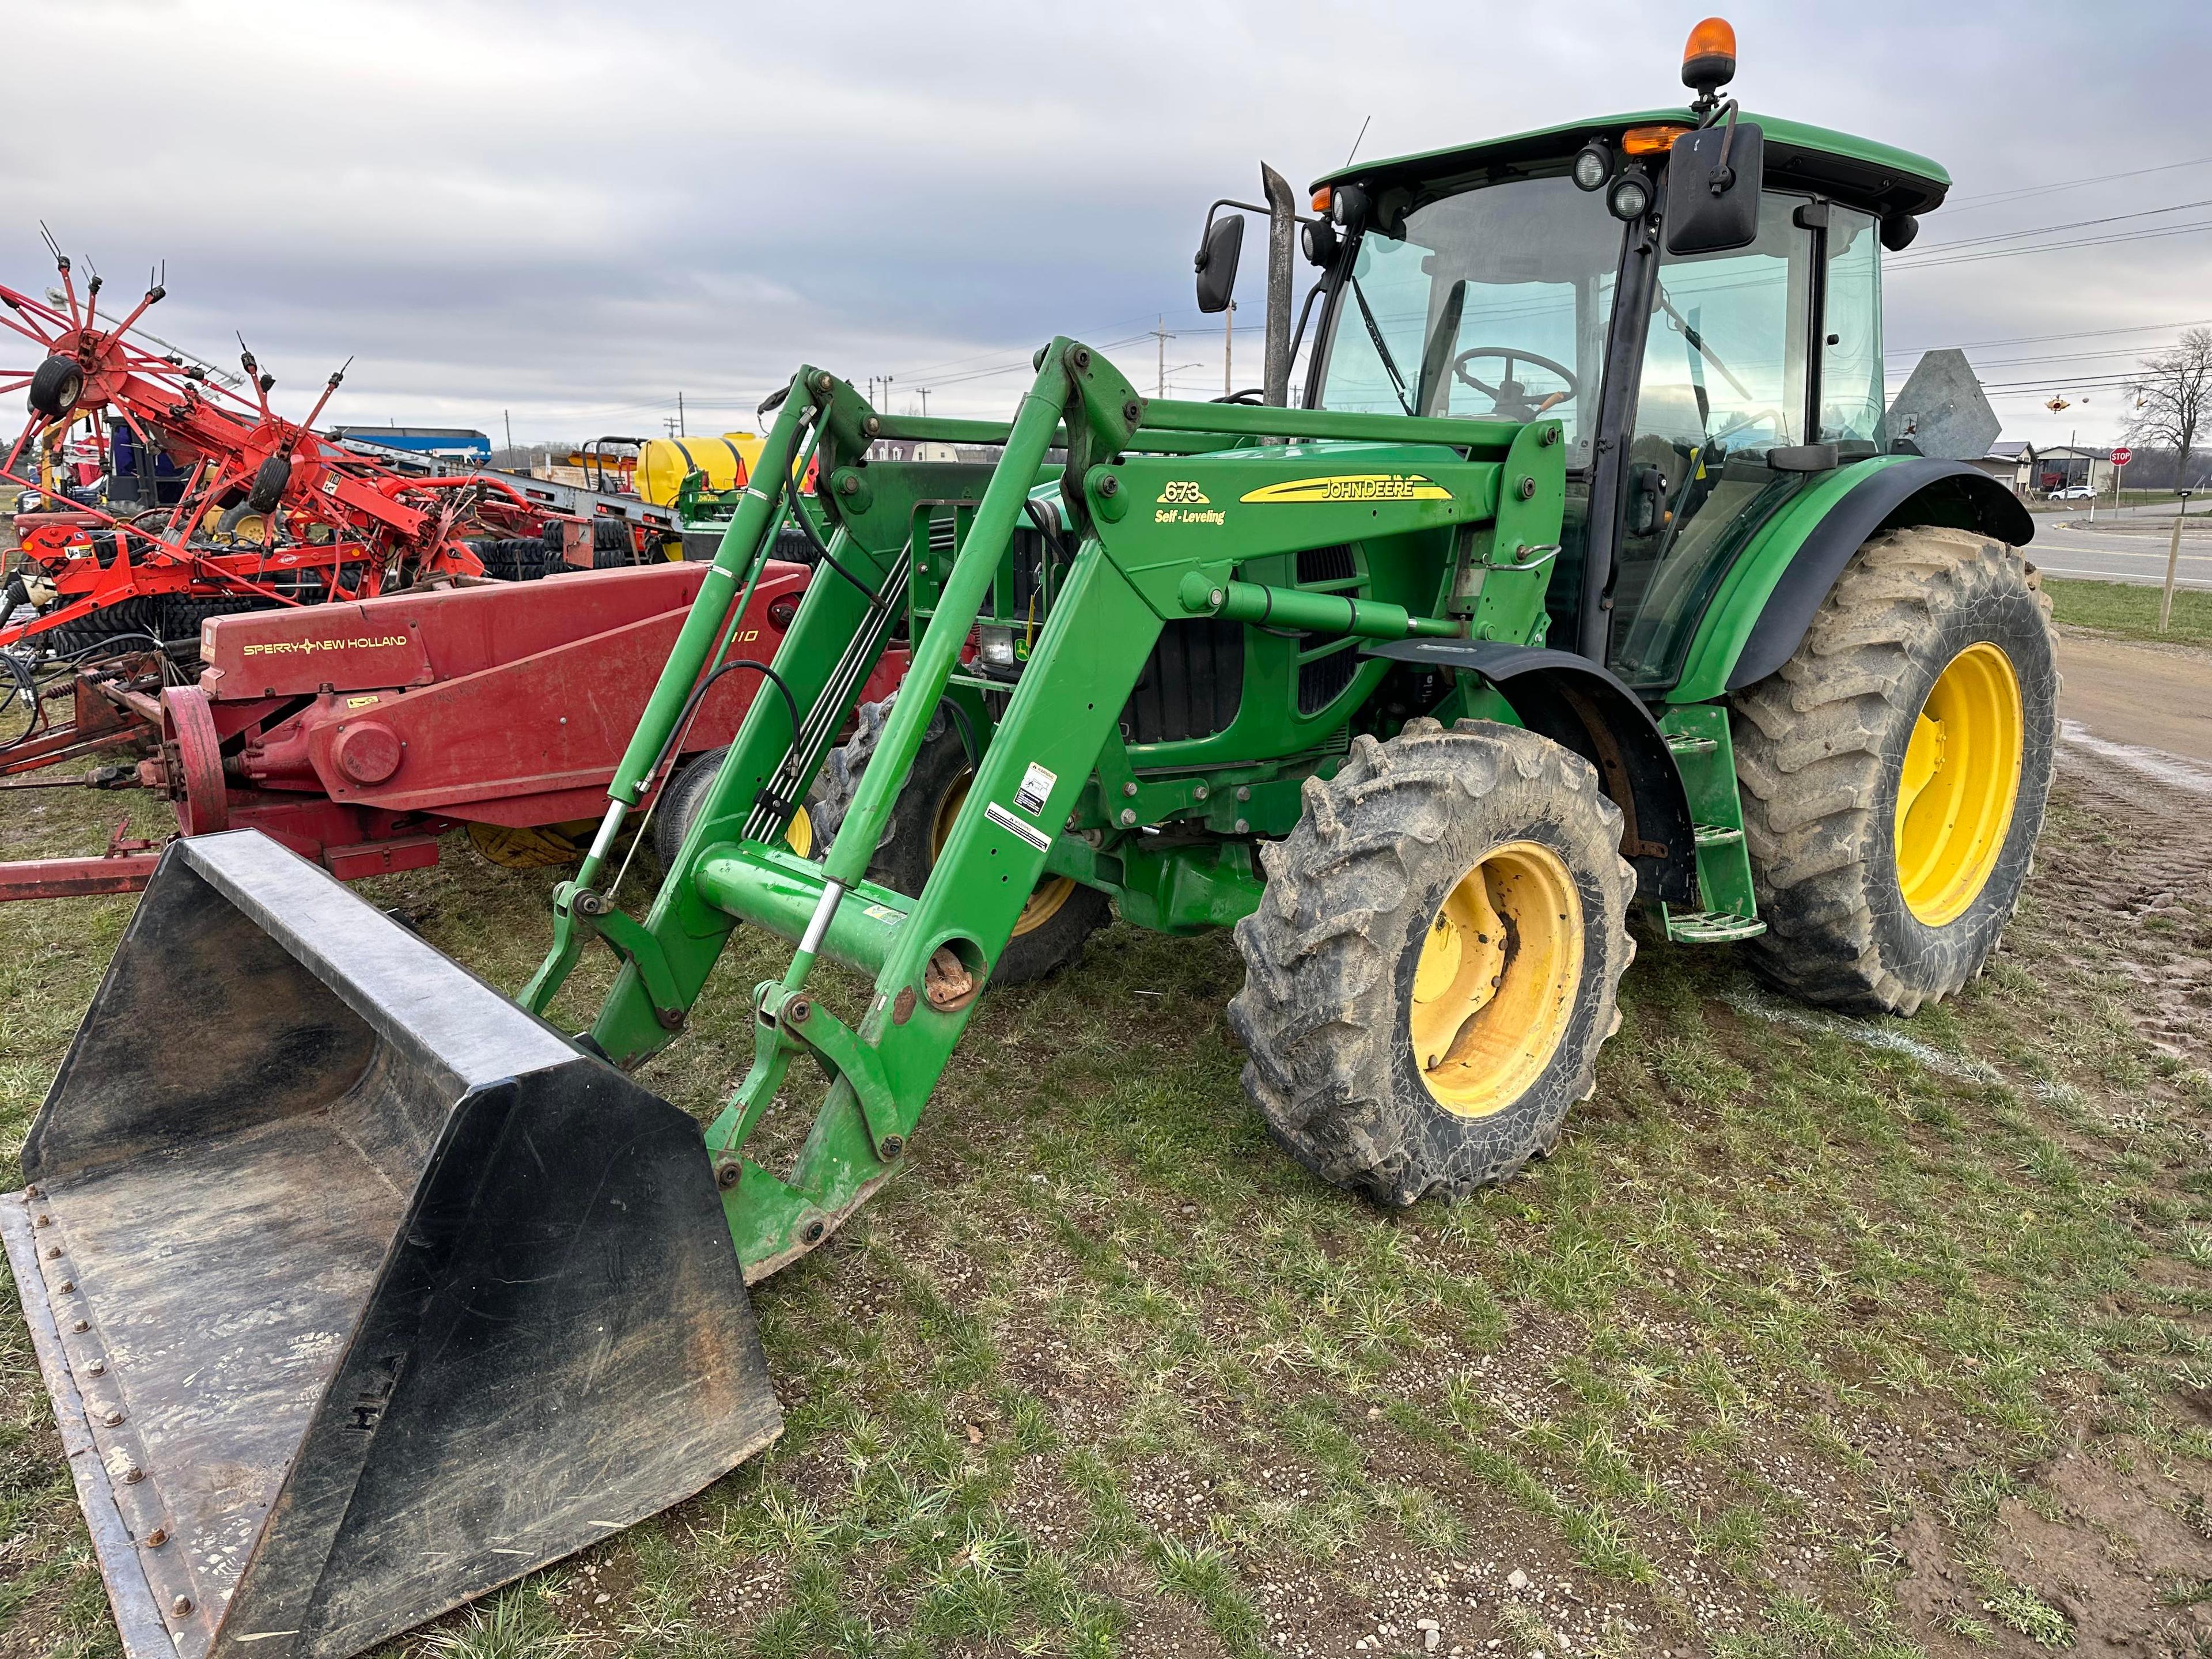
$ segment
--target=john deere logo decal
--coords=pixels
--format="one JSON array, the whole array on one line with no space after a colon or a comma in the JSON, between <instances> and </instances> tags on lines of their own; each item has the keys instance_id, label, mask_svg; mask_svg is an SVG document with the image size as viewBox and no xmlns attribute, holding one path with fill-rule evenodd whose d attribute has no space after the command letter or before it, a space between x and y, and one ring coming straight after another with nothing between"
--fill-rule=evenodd
<instances>
[{"instance_id":1,"label":"john deere logo decal","mask_svg":"<svg viewBox=\"0 0 2212 1659\"><path fill-rule=\"evenodd\" d=\"M1449 501L1451 491L1418 474L1371 473L1352 475L1337 475L1280 482L1262 487L1239 497L1242 502L1258 504L1305 504L1413 501Z\"/></svg>"},{"instance_id":2,"label":"john deere logo decal","mask_svg":"<svg viewBox=\"0 0 2212 1659\"><path fill-rule=\"evenodd\" d=\"M1157 499L1159 504L1182 506L1210 505L1209 498L1203 494L1197 483L1191 481L1169 481Z\"/></svg>"}]
</instances>

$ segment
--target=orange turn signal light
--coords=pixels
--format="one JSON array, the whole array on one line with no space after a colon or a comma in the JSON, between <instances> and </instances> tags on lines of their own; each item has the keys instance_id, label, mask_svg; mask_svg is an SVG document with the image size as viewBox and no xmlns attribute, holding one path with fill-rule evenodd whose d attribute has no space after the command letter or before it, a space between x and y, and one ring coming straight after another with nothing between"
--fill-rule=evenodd
<instances>
[{"instance_id":1,"label":"orange turn signal light","mask_svg":"<svg viewBox=\"0 0 2212 1659\"><path fill-rule=\"evenodd\" d=\"M1314 190L1311 198L1311 209L1316 213L1325 214L1329 210L1333 193L1330 187L1325 185Z\"/></svg>"},{"instance_id":2,"label":"orange turn signal light","mask_svg":"<svg viewBox=\"0 0 2212 1659\"><path fill-rule=\"evenodd\" d=\"M1643 126L1629 129L1622 136L1621 149L1629 155L1644 155L1669 150L1676 138L1693 130L1680 124Z\"/></svg>"}]
</instances>

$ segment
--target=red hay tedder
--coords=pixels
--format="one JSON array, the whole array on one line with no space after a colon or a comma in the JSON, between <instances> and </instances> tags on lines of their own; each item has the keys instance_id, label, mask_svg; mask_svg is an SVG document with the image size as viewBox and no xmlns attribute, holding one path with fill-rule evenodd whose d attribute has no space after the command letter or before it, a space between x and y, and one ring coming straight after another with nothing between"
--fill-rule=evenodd
<instances>
[{"instance_id":1,"label":"red hay tedder","mask_svg":"<svg viewBox=\"0 0 2212 1659\"><path fill-rule=\"evenodd\" d=\"M55 304L0 288L1 322L45 351L35 369L0 375L0 392L24 391L31 416L0 472L40 499L15 520L21 553L0 592L0 787L155 789L173 805L179 834L256 827L346 878L434 864L441 832L465 825L479 851L504 864L543 864L571 855L558 826L593 816L708 567L660 559L664 537L634 520L551 511L496 474L417 477L344 447L312 429L342 370L302 423L270 410L270 380L242 352L248 399L224 390L209 368L127 337L164 290L157 281L128 315L100 324L95 276L80 301L68 259L56 252L63 287ZM150 875L161 842L130 840L120 825L99 856L0 864L0 900L137 890ZM68 494L58 440L86 422L112 455L118 428L147 481L164 458L174 499L123 514ZM769 659L811 573L802 565L771 562L724 634L728 658ZM659 779L727 742L761 680L737 673L707 689ZM20 775L98 753L120 751L124 763L46 780ZM903 667L903 653L889 653L865 695L887 696Z\"/></svg>"}]
</instances>

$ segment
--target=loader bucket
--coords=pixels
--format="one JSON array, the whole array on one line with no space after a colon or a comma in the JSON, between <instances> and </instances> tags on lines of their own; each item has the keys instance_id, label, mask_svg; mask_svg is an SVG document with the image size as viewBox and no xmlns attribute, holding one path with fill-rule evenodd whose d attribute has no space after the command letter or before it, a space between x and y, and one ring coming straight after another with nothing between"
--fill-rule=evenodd
<instances>
[{"instance_id":1,"label":"loader bucket","mask_svg":"<svg viewBox=\"0 0 2212 1659\"><path fill-rule=\"evenodd\" d=\"M321 872L257 832L174 842L151 880L25 1146L26 1191L0 1200L0 1229L130 1659L351 1655L694 1494L775 1437L781 1419L702 1134L692 1121L524 1012Z\"/></svg>"}]
</instances>

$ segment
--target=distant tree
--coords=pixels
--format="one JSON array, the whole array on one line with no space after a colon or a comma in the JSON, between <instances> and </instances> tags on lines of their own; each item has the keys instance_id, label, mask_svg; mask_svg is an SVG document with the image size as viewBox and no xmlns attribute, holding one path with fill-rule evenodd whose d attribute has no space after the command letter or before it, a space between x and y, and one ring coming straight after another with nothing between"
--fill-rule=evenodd
<instances>
[{"instance_id":1,"label":"distant tree","mask_svg":"<svg viewBox=\"0 0 2212 1659\"><path fill-rule=\"evenodd\" d=\"M2174 350L2142 359L2140 374L2128 384L2127 392L2136 403L2127 434L2131 443L2167 450L2173 453L2175 488L2182 487L2191 477L2191 459L2200 431L2212 409L2212 328L2195 327L2185 331Z\"/></svg>"}]
</instances>

